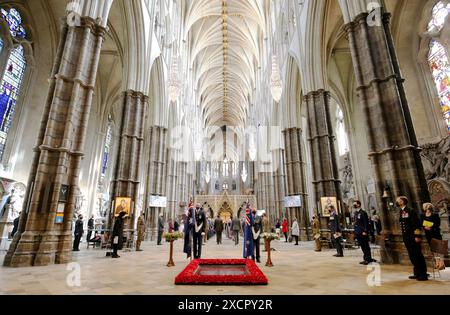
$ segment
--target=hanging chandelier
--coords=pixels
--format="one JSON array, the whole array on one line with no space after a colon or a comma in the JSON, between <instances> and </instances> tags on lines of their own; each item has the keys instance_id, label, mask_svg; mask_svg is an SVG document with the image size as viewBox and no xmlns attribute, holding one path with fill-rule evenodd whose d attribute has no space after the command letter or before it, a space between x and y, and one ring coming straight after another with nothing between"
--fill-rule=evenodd
<instances>
[{"instance_id":1,"label":"hanging chandelier","mask_svg":"<svg viewBox=\"0 0 450 315\"><path fill-rule=\"evenodd\" d=\"M210 183L211 177L210 171L208 166L207 164L206 169L207 167L206 172L204 176L205 181L208 185Z\"/></svg>"},{"instance_id":2,"label":"hanging chandelier","mask_svg":"<svg viewBox=\"0 0 450 315\"><path fill-rule=\"evenodd\" d=\"M241 174L241 178L244 183L247 181L248 174L244 163L243 165L243 169Z\"/></svg>"},{"instance_id":3,"label":"hanging chandelier","mask_svg":"<svg viewBox=\"0 0 450 315\"><path fill-rule=\"evenodd\" d=\"M174 56L173 59L171 67L169 80L168 85L169 95L171 102L175 103L178 99L180 92L181 88L180 87L180 81L178 76L179 68L177 58L178 57Z\"/></svg>"},{"instance_id":4,"label":"hanging chandelier","mask_svg":"<svg viewBox=\"0 0 450 315\"><path fill-rule=\"evenodd\" d=\"M249 149L248 151L250 160L253 161L255 161L257 153L256 142L255 144L254 134L252 133L250 134L249 143Z\"/></svg>"},{"instance_id":5,"label":"hanging chandelier","mask_svg":"<svg viewBox=\"0 0 450 315\"><path fill-rule=\"evenodd\" d=\"M272 58L272 65L271 86L271 90L272 96L276 103L279 103L281 99L283 90L281 77L280 70L277 60L277 56L276 58L275 54Z\"/></svg>"}]
</instances>

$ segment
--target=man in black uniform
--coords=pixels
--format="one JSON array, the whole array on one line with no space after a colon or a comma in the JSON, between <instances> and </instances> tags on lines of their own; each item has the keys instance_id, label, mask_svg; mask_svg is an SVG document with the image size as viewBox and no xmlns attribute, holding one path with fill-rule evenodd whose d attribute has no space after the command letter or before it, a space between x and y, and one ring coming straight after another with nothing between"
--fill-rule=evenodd
<instances>
[{"instance_id":1,"label":"man in black uniform","mask_svg":"<svg viewBox=\"0 0 450 315\"><path fill-rule=\"evenodd\" d=\"M397 203L400 208L400 226L403 236L403 240L414 268L414 275L409 277L411 279L415 279L419 281L427 281L428 279L427 268L425 259L422 253L421 245L422 239L421 223L417 212L413 209L408 207L408 199L404 196L397 198Z\"/></svg>"},{"instance_id":2,"label":"man in black uniform","mask_svg":"<svg viewBox=\"0 0 450 315\"><path fill-rule=\"evenodd\" d=\"M79 248L80 241L82 236L84 232L83 227L83 216L80 214L78 217L78 219L75 224L74 237L73 247L73 251L80 251Z\"/></svg>"},{"instance_id":3,"label":"man in black uniform","mask_svg":"<svg viewBox=\"0 0 450 315\"><path fill-rule=\"evenodd\" d=\"M201 208L200 204L197 204L196 207L194 215L195 215L195 224L193 234L193 247L194 259L200 259L201 257L202 246L203 236L205 235L206 231L206 217L204 213L203 208Z\"/></svg>"},{"instance_id":4,"label":"man in black uniform","mask_svg":"<svg viewBox=\"0 0 450 315\"><path fill-rule=\"evenodd\" d=\"M257 216L257 212L258 211L254 210L252 211L254 218L252 229L252 232L254 244L254 249L256 253L256 262L260 264L260 238L262 230L262 218L259 216ZM253 256L253 260L255 260L255 256Z\"/></svg>"},{"instance_id":5,"label":"man in black uniform","mask_svg":"<svg viewBox=\"0 0 450 315\"><path fill-rule=\"evenodd\" d=\"M330 219L329 226L330 228L332 241L338 253L333 256L337 257L343 257L343 249L341 244L342 236L339 220L336 210L331 204L328 209L330 213Z\"/></svg>"},{"instance_id":6,"label":"man in black uniform","mask_svg":"<svg viewBox=\"0 0 450 315\"><path fill-rule=\"evenodd\" d=\"M363 261L359 264L367 265L370 263L375 262L371 255L371 250L369 242L369 237L370 227L368 214L361 208L361 202L358 200L354 200L353 206L355 210L354 217L354 228L355 236L363 252L364 256Z\"/></svg>"}]
</instances>

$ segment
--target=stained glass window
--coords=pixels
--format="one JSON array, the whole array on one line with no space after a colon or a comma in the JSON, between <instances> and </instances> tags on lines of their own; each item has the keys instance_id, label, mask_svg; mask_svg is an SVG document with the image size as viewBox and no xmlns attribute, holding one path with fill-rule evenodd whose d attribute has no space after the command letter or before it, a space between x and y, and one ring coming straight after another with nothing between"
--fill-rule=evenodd
<instances>
[{"instance_id":1,"label":"stained glass window","mask_svg":"<svg viewBox=\"0 0 450 315\"><path fill-rule=\"evenodd\" d=\"M436 40L432 40L430 46L430 50L428 58L429 63L431 70L438 92L440 100L440 103L446 125L450 133L450 68L449 59L446 52L445 48Z\"/></svg>"},{"instance_id":2,"label":"stained glass window","mask_svg":"<svg viewBox=\"0 0 450 315\"><path fill-rule=\"evenodd\" d=\"M432 31L439 32L443 28L445 21L447 17L450 12L450 3L446 3L443 1L439 1L434 7L432 13L432 18L428 26L428 31Z\"/></svg>"},{"instance_id":3,"label":"stained glass window","mask_svg":"<svg viewBox=\"0 0 450 315\"><path fill-rule=\"evenodd\" d=\"M1 15L7 22L9 26L11 35L14 37L21 38L25 38L26 36L26 32L23 26L22 25L22 18L20 14L16 9L12 8L8 11L4 9L0 9L1 11Z\"/></svg>"},{"instance_id":4,"label":"stained glass window","mask_svg":"<svg viewBox=\"0 0 450 315\"><path fill-rule=\"evenodd\" d=\"M112 121L109 121L108 126L105 143L103 154L102 166L101 173L102 178L106 175L108 168L108 163L110 158L112 142L113 138L113 125Z\"/></svg>"},{"instance_id":5,"label":"stained glass window","mask_svg":"<svg viewBox=\"0 0 450 315\"><path fill-rule=\"evenodd\" d=\"M24 54L24 50L22 46L19 46L11 51L2 80L0 84L0 117L1 121L0 130L0 161L2 160L8 134L15 111L17 102L22 84L26 67L26 62Z\"/></svg>"},{"instance_id":6,"label":"stained glass window","mask_svg":"<svg viewBox=\"0 0 450 315\"><path fill-rule=\"evenodd\" d=\"M342 156L349 152L349 146L348 139L345 127L344 116L344 115L341 109L337 105L336 114L336 131L338 146L339 151L339 155Z\"/></svg>"}]
</instances>

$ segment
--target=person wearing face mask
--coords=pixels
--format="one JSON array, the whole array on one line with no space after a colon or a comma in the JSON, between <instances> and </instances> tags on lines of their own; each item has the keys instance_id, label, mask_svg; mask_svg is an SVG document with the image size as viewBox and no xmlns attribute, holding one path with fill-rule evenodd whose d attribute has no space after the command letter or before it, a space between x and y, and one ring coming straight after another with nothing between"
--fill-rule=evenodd
<instances>
[{"instance_id":1,"label":"person wearing face mask","mask_svg":"<svg viewBox=\"0 0 450 315\"><path fill-rule=\"evenodd\" d=\"M77 220L75 224L74 237L73 247L73 251L81 251L79 250L79 246L83 233L84 233L83 224L83 216L81 215L79 215Z\"/></svg>"},{"instance_id":2,"label":"person wearing face mask","mask_svg":"<svg viewBox=\"0 0 450 315\"><path fill-rule=\"evenodd\" d=\"M343 249L341 244L342 236L339 220L336 209L333 205L329 205L328 209L330 213L330 217L329 228L330 228L332 241L338 253L333 256L337 257L344 257L343 253Z\"/></svg>"},{"instance_id":3,"label":"person wearing face mask","mask_svg":"<svg viewBox=\"0 0 450 315\"><path fill-rule=\"evenodd\" d=\"M193 249L194 259L199 259L201 258L202 248L203 236L205 235L206 231L206 216L203 210L203 208L201 208L200 204L197 204L196 206L194 215L195 219L194 221L195 223L193 234Z\"/></svg>"},{"instance_id":4,"label":"person wearing face mask","mask_svg":"<svg viewBox=\"0 0 450 315\"><path fill-rule=\"evenodd\" d=\"M419 281L427 281L428 279L427 268L425 259L422 253L421 245L422 239L421 222L417 213L414 209L408 207L408 199L403 196L397 198L397 204L400 209L400 217L399 219L404 243L411 261L414 267L414 275L410 276L409 279L415 279Z\"/></svg>"},{"instance_id":5,"label":"person wearing face mask","mask_svg":"<svg viewBox=\"0 0 450 315\"><path fill-rule=\"evenodd\" d=\"M353 208L355 209L354 216L354 226L355 236L363 252L363 261L359 264L367 265L370 263L375 262L371 255L371 250L369 242L369 234L370 230L369 219L368 215L361 207L361 203L359 200L355 200L353 204Z\"/></svg>"}]
</instances>

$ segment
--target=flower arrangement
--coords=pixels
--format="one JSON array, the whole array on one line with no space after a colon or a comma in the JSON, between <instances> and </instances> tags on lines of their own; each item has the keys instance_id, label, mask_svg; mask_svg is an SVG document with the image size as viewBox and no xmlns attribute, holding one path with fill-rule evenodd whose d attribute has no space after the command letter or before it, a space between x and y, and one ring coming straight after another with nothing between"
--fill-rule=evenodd
<instances>
[{"instance_id":1,"label":"flower arrangement","mask_svg":"<svg viewBox=\"0 0 450 315\"><path fill-rule=\"evenodd\" d=\"M280 238L280 236L278 234L274 233L263 233L262 236L264 239L272 241L273 240L279 240Z\"/></svg>"},{"instance_id":2,"label":"flower arrangement","mask_svg":"<svg viewBox=\"0 0 450 315\"><path fill-rule=\"evenodd\" d=\"M166 232L163 234L163 238L167 241L165 242L170 242L175 241L179 239L183 238L183 233L181 232Z\"/></svg>"}]
</instances>

